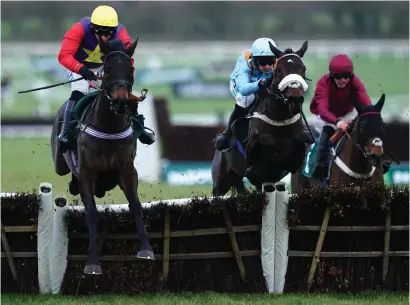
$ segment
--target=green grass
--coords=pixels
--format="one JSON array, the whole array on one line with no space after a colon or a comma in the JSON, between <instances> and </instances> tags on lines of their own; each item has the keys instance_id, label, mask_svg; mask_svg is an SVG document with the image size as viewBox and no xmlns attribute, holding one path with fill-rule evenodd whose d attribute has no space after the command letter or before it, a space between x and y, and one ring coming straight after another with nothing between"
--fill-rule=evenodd
<instances>
[{"instance_id":1,"label":"green grass","mask_svg":"<svg viewBox=\"0 0 410 305\"><path fill-rule=\"evenodd\" d=\"M2 166L1 175L1 192L11 192L28 191L34 189L38 189L40 182L49 182L53 184L53 195L64 193L68 198L70 202L80 197L78 196L74 197L68 194L67 185L71 178L71 175L59 176L54 172L52 160L50 144L48 139L37 138L35 139L1 139L1 162ZM161 183L140 183L138 193L142 202L148 202L154 200L191 197L196 196L211 195L211 186L207 185L189 186L173 186ZM97 203L127 203L126 198L118 187L106 194L105 198L97 199Z\"/></svg>"},{"instance_id":2,"label":"green grass","mask_svg":"<svg viewBox=\"0 0 410 305\"><path fill-rule=\"evenodd\" d=\"M408 304L408 293L366 293L353 295L343 294L286 294L280 295L258 294L225 294L208 292L210 293L154 294L142 294L133 296L115 295L75 297L63 296L47 296L35 295L31 296L15 294L2 294L2 305L23 305L27 304L34 305L78 305L76 304L86 305L90 304L97 305L103 305L107 304L114 305L132 304L145 305L195 305L199 304L220 305L246 305L250 304L283 305L400 305Z\"/></svg>"},{"instance_id":3,"label":"green grass","mask_svg":"<svg viewBox=\"0 0 410 305\"><path fill-rule=\"evenodd\" d=\"M408 69L409 63L409 57L407 56L400 58L382 54L377 58L372 58L365 54L352 55L355 66L355 73L359 76L366 86L370 97L379 97L383 92L387 94L386 111L392 111L400 114L404 108L408 107L408 99L406 98L393 100L389 105L389 97L396 95L401 95L409 93L409 73ZM169 86L148 86L149 93L155 96L164 96L169 102L171 113L205 113L226 112L231 111L234 104L233 98L216 100L204 99L192 100L180 99L174 96ZM50 94L51 106L51 114L54 114L68 96L68 86L58 88L48 89L50 91L16 95L14 104L9 108L2 107L2 116L12 116L31 115L37 107L39 96L38 94ZM307 76L313 81L309 83L309 92L306 97L305 109L308 114L308 106L314 90L317 81L328 69L329 58L318 58L313 54L308 53L304 59L307 69ZM26 73L16 76L13 92L34 87L31 83L34 77L50 84L56 81L49 80L45 80L44 76L38 75L28 75ZM134 92L137 93L146 85L143 84L134 84ZM229 86L229 75L225 75L226 85ZM168 66L175 66L175 62L165 64ZM236 58L231 58L233 67ZM205 66L207 63L200 62ZM199 62L194 65L198 66Z\"/></svg>"}]
</instances>

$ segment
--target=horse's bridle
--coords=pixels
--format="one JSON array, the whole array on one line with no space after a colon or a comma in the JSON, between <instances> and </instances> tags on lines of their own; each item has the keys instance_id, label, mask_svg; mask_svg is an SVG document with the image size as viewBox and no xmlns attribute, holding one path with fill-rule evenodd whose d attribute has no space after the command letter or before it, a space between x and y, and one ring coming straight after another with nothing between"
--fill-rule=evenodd
<instances>
[{"instance_id":1,"label":"horse's bridle","mask_svg":"<svg viewBox=\"0 0 410 305\"><path fill-rule=\"evenodd\" d=\"M355 127L359 130L358 132L360 137L360 120L366 115L377 115L381 116L380 112L370 111L362 114L355 119L357 120L354 125L347 130L343 131L343 132L349 139L352 143L359 151L364 158L371 166L370 172L364 173L359 173L355 172L348 167L340 158L337 154L335 148L332 147L331 155L333 156L335 164L346 174L354 178L359 179L370 178L374 174L376 167L367 159L371 156L371 152L368 151L367 146L371 140L375 140L378 139L379 143L374 143L378 146L380 146L380 149L383 149L382 145L382 141L378 138L369 140L362 145L356 141L352 139L349 133L353 131ZM377 166L380 166L381 159L377 159ZM385 149L383 150L387 153Z\"/></svg>"},{"instance_id":2,"label":"horse's bridle","mask_svg":"<svg viewBox=\"0 0 410 305\"><path fill-rule=\"evenodd\" d=\"M294 56L300 59L304 66L304 64L302 59L298 54L294 53L289 53L283 55L277 59L274 70L272 74L272 80L270 88L266 88L267 90L268 95L272 95L278 100L280 100L287 104L288 100L282 93L278 86L279 86L280 82L278 83L275 82L275 77L277 74L277 70L276 68L279 61L284 58L290 56ZM312 81L306 77L302 77L306 80ZM272 91L272 86L274 86L274 88Z\"/></svg>"},{"instance_id":3,"label":"horse's bridle","mask_svg":"<svg viewBox=\"0 0 410 305\"><path fill-rule=\"evenodd\" d=\"M357 148L361 153L366 160L371 154L372 153L368 151L367 147L371 140L366 141L368 142L363 143L363 145L353 140L349 133L350 132L344 131L344 133L349 139ZM381 116L381 114L382 113L373 111L371 112L366 112L360 115L357 119L357 128L360 129L360 127L359 125L362 118L367 115L376 115ZM352 130L354 128L353 126Z\"/></svg>"}]
</instances>

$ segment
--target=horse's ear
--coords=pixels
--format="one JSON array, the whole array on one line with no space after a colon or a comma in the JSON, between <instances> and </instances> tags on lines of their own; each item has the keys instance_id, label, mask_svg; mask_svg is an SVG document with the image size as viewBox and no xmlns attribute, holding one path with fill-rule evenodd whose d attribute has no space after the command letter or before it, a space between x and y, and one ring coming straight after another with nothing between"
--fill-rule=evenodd
<instances>
[{"instance_id":1,"label":"horse's ear","mask_svg":"<svg viewBox=\"0 0 410 305\"><path fill-rule=\"evenodd\" d=\"M100 49L101 50L103 54L107 55L109 52L109 48L107 43L99 36L98 37L98 38Z\"/></svg>"},{"instance_id":2,"label":"horse's ear","mask_svg":"<svg viewBox=\"0 0 410 305\"><path fill-rule=\"evenodd\" d=\"M132 57L134 53L138 43L138 36L137 38L125 51L126 54L130 57Z\"/></svg>"},{"instance_id":3,"label":"horse's ear","mask_svg":"<svg viewBox=\"0 0 410 305\"><path fill-rule=\"evenodd\" d=\"M270 42L269 43L270 49L274 54L277 58L283 57L281 56L284 55L284 53L278 49Z\"/></svg>"},{"instance_id":4,"label":"horse's ear","mask_svg":"<svg viewBox=\"0 0 410 305\"><path fill-rule=\"evenodd\" d=\"M308 48L308 41L305 41L302 46L299 50L295 52L298 56L303 57Z\"/></svg>"},{"instance_id":5,"label":"horse's ear","mask_svg":"<svg viewBox=\"0 0 410 305\"><path fill-rule=\"evenodd\" d=\"M381 97L374 107L376 111L381 112L382 109L384 105L385 99L385 94L383 93Z\"/></svg>"}]
</instances>

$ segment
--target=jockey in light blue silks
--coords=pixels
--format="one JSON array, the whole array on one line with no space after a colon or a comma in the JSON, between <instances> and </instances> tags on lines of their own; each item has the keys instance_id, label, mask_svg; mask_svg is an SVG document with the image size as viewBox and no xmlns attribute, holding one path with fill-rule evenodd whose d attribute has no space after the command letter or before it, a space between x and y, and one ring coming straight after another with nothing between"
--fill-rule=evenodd
<instances>
[{"instance_id":1,"label":"jockey in light blue silks","mask_svg":"<svg viewBox=\"0 0 410 305\"><path fill-rule=\"evenodd\" d=\"M221 150L228 148L229 139L231 135L230 125L238 118L244 117L248 114L248 110L254 101L256 93L260 93L264 90L266 90L267 80L272 77L274 66L276 60L275 56L270 49L269 42L276 47L275 42L269 38L258 38L252 45L251 49L246 51L239 56L234 70L231 75L230 88L232 94L236 101L235 107L229 119L228 126L215 140L215 145L216 149Z\"/></svg>"}]
</instances>

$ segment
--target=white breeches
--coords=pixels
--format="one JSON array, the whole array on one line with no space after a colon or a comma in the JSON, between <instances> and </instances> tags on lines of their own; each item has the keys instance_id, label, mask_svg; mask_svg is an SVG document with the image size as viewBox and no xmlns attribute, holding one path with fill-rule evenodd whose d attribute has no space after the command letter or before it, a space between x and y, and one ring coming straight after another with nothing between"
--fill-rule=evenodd
<instances>
[{"instance_id":1,"label":"white breeches","mask_svg":"<svg viewBox=\"0 0 410 305\"><path fill-rule=\"evenodd\" d=\"M99 89L101 86L102 81L101 80L93 81L89 81L85 79L70 83L71 87L71 92L75 91L79 91L86 95L95 91ZM81 75L74 73L67 69L68 79L71 80L82 77L81 76ZM104 73L102 72L103 68L102 65L101 67L90 69L95 74L101 75Z\"/></svg>"},{"instance_id":2,"label":"white breeches","mask_svg":"<svg viewBox=\"0 0 410 305\"><path fill-rule=\"evenodd\" d=\"M314 126L315 130L319 133L321 133L323 126L330 126L334 129L336 130L337 127L333 124L328 123L322 120L319 115L317 115L315 120L314 121ZM340 117L340 119L345 120L352 120L356 118L357 114L357 112L355 108L353 111L348 113L343 116Z\"/></svg>"}]
</instances>

